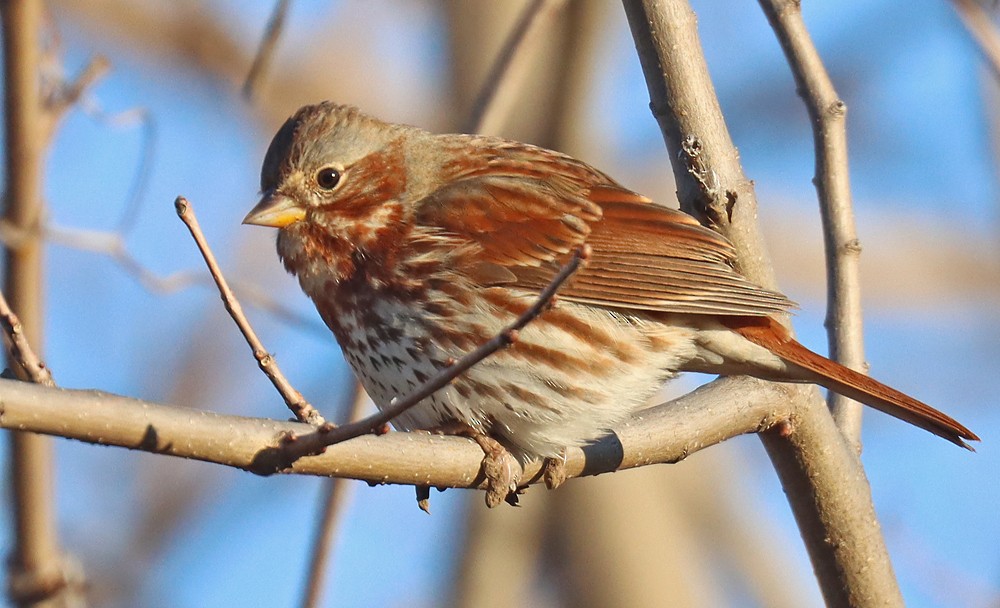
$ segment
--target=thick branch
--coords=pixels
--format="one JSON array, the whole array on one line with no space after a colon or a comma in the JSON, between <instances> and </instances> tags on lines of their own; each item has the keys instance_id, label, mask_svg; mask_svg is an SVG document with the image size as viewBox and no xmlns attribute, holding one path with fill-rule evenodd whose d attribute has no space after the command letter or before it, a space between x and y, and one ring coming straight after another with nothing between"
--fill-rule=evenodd
<instances>
[{"instance_id":1,"label":"thick branch","mask_svg":"<svg viewBox=\"0 0 1000 608\"><path fill-rule=\"evenodd\" d=\"M803 21L800 3L792 0L759 0L780 42L795 78L799 94L806 104L813 127L816 165L814 183L817 189L823 225L827 272L827 311L826 324L831 358L850 368L864 372L866 367L864 352L859 260L861 248L856 231L851 198L847 149L846 106L839 98ZM859 453L861 448L862 405L832 391L829 400L831 409L841 431Z\"/></svg>"},{"instance_id":2,"label":"thick branch","mask_svg":"<svg viewBox=\"0 0 1000 608\"><path fill-rule=\"evenodd\" d=\"M48 388L0 378L0 428L22 430L215 463L256 472L273 473L274 458L280 453L282 439L290 433L303 433L313 428L302 423L224 415L150 402L100 392ZM642 412L613 435L585 448L568 449L566 468L569 477L592 475L653 464L676 462L697 451L738 435L766 430L789 417L788 387L745 378L719 379L679 399ZM299 459L283 472L359 479L370 482L470 488L482 487L483 479L479 473L483 453L476 443L466 438L419 433L390 432L384 435L365 435L328 447L323 454ZM538 481L539 463L528 464L524 480Z\"/></svg>"},{"instance_id":3,"label":"thick branch","mask_svg":"<svg viewBox=\"0 0 1000 608\"><path fill-rule=\"evenodd\" d=\"M4 72L5 140L6 149L4 222L18 230L37 235L5 248L6 262L4 291L8 294L12 307L20 314L24 336L39 349L42 342L42 250L37 231L42 210L42 176L45 142L45 119L39 81L41 6L40 0L13 0L1 6ZM14 548L9 560L10 599L18 606L42 606L68 597L66 573L58 542L54 516L51 444L45 437L16 432L11 438L11 478L13 501Z\"/></svg>"},{"instance_id":4,"label":"thick branch","mask_svg":"<svg viewBox=\"0 0 1000 608\"><path fill-rule=\"evenodd\" d=\"M695 16L688 3L682 0L655 1L623 0L651 98L650 107L663 135L671 160L681 208L726 235L738 251L738 264L740 272L764 287L776 288L776 280L762 239L756 225L756 201L753 185L744 174L724 120L698 39Z\"/></svg>"},{"instance_id":5,"label":"thick branch","mask_svg":"<svg viewBox=\"0 0 1000 608\"><path fill-rule=\"evenodd\" d=\"M756 224L756 205L752 184L744 177L737 152L727 132L700 47L695 16L685 0L623 0L649 89L652 108L671 154L681 205L725 234L737 247L740 270L749 278L766 287L775 287L774 278ZM830 606L901 605L901 597L878 526L863 469L844 442L815 390L801 389L789 405L795 412L783 432L762 434L762 439L788 496L825 597Z\"/></svg>"}]
</instances>

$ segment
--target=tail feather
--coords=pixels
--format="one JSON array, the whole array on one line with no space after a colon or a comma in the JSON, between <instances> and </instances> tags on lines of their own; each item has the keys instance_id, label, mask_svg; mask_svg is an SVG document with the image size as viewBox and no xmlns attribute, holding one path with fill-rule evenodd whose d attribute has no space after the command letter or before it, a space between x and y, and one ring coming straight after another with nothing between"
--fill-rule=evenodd
<instances>
[{"instance_id":1,"label":"tail feather","mask_svg":"<svg viewBox=\"0 0 1000 608\"><path fill-rule=\"evenodd\" d=\"M975 451L965 440L978 441L979 437L959 422L926 404L863 374L859 373L811 351L793 339L785 328L771 318L765 318L731 328L750 341L764 347L785 361L805 370L814 376L813 381L848 398L856 400L932 433L969 450Z\"/></svg>"}]
</instances>

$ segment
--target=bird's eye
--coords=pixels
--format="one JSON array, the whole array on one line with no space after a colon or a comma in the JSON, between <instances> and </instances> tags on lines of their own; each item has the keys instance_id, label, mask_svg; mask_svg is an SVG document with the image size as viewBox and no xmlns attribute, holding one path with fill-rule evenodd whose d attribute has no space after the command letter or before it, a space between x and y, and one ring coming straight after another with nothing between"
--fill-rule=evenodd
<instances>
[{"instance_id":1,"label":"bird's eye","mask_svg":"<svg viewBox=\"0 0 1000 608\"><path fill-rule=\"evenodd\" d=\"M330 167L326 167L319 170L316 175L316 181L319 187L325 190L333 190L339 183L341 176L340 172L336 168Z\"/></svg>"}]
</instances>

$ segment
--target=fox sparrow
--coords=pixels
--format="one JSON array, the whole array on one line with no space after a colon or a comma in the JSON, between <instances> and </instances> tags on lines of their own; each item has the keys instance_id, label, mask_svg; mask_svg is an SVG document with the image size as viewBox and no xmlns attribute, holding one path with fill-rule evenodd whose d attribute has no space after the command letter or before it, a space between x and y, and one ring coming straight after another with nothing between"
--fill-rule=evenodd
<instances>
[{"instance_id":1,"label":"fox sparrow","mask_svg":"<svg viewBox=\"0 0 1000 608\"><path fill-rule=\"evenodd\" d=\"M587 164L560 153L499 138L459 134L436 135L414 127L383 122L349 107L327 102L302 108L279 129L266 154L261 175L262 199L243 222L280 228L276 247L287 271L296 275L374 402L381 407L414 389L435 372L503 329L528 307L581 243L593 248L589 263L559 290L560 303L527 326L512 347L498 352L392 421L399 430L422 429L455 422L494 439L521 460L558 455L563 447L581 445L600 437L644 405L656 390L679 371L751 375L771 380L817 383L963 446L977 436L950 417L898 391L810 351L795 341L773 317L794 306L784 295L755 285L734 271L732 245L687 214L655 204Z\"/></svg>"}]
</instances>

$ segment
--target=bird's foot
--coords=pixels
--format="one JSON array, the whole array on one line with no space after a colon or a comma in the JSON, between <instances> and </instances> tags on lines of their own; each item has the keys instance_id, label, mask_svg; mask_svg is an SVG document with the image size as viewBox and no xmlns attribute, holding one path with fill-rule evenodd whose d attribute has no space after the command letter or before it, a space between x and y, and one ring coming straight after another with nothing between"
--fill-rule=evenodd
<instances>
[{"instance_id":1,"label":"bird's foot","mask_svg":"<svg viewBox=\"0 0 1000 608\"><path fill-rule=\"evenodd\" d=\"M518 500L518 484L522 475L521 465L513 455L498 441L462 422L451 421L428 430L434 433L467 437L475 441L485 454L480 467L486 480L485 499L487 507L492 508L504 502L516 507Z\"/></svg>"},{"instance_id":2,"label":"bird's foot","mask_svg":"<svg viewBox=\"0 0 1000 608\"><path fill-rule=\"evenodd\" d=\"M558 456L545 458L542 465L542 474L544 483L549 490L553 490L562 485L567 480L566 465L566 452L563 448Z\"/></svg>"}]
</instances>

